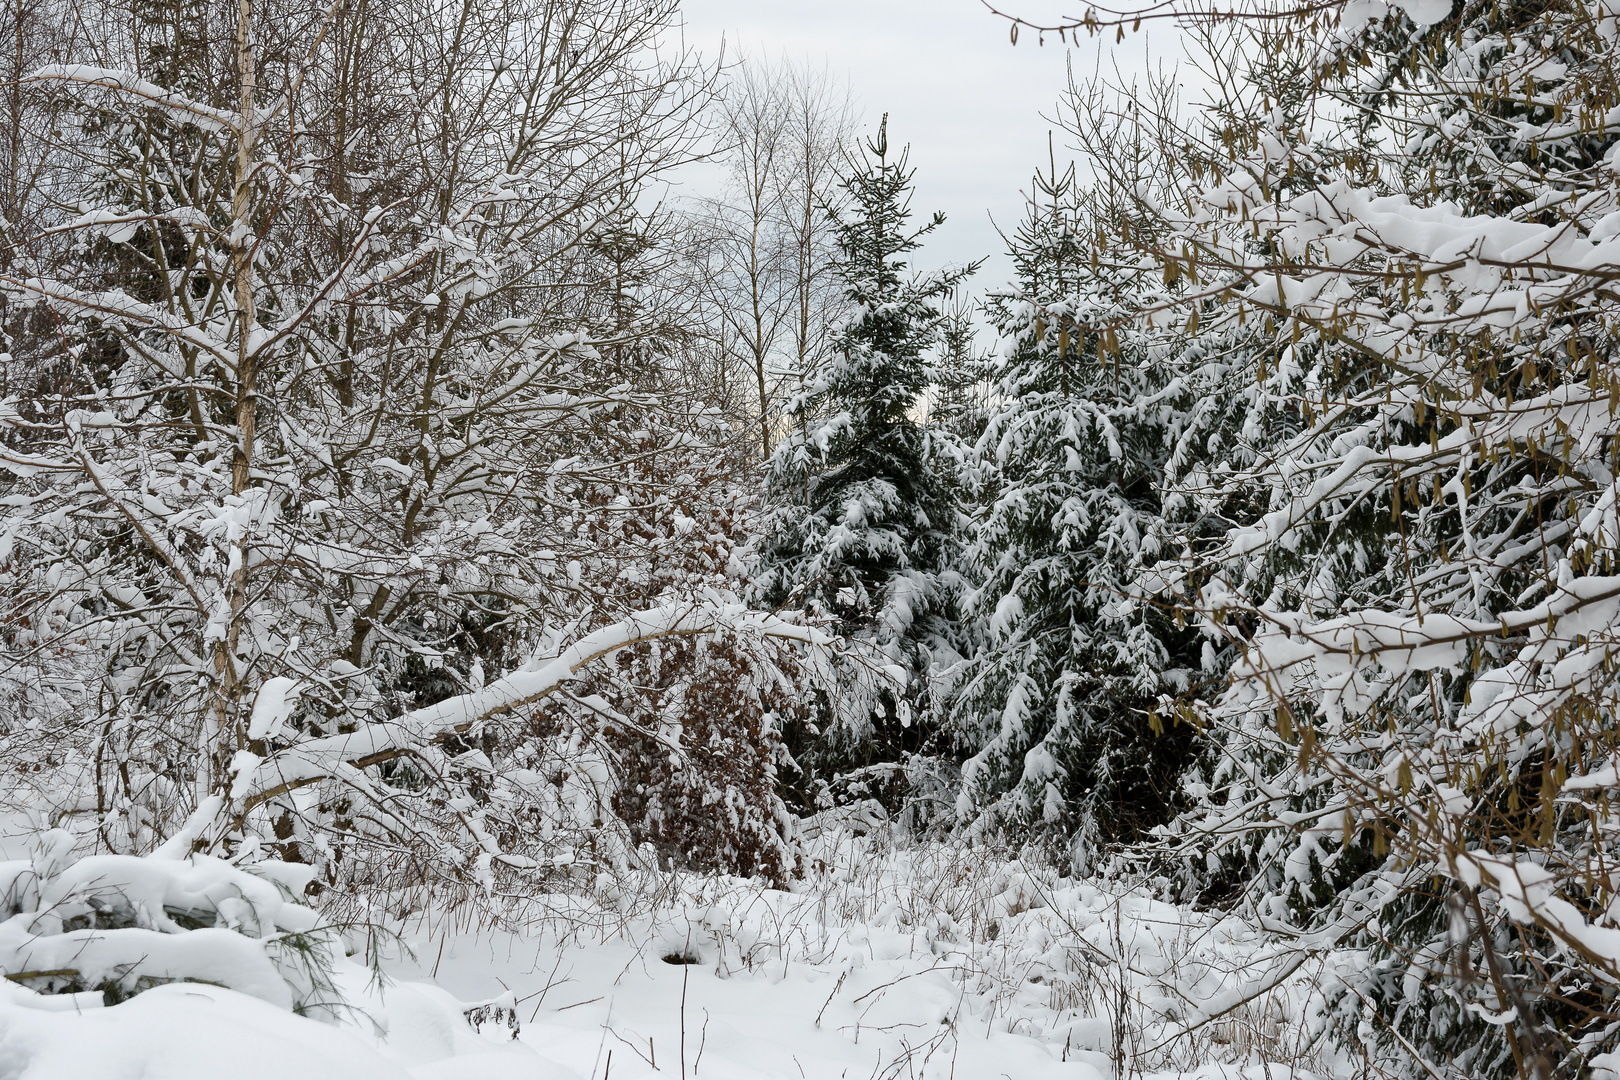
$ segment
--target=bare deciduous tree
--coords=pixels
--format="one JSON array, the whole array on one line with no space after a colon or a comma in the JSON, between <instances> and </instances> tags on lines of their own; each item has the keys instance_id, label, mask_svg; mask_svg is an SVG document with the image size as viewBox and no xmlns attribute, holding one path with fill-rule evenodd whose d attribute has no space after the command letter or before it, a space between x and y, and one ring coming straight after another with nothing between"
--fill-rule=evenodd
<instances>
[{"instance_id":1,"label":"bare deciduous tree","mask_svg":"<svg viewBox=\"0 0 1620 1080\"><path fill-rule=\"evenodd\" d=\"M190 818L185 835L213 851L257 836L338 876L335 851L418 880L448 876L487 890L494 873L543 870L550 825L583 811L550 784L529 782L560 744L597 738L596 727L537 734L530 708L602 653L669 636L729 635L768 671L777 640L809 641L807 631L747 615L728 593L728 562L694 555L696 571L662 572L675 553L710 540L680 523L720 470L676 467L682 456L712 459L727 425L677 382L659 350L671 330L630 316L627 278L648 184L695 153L715 74L688 53L660 53L675 0L415 0L402 4L200 0L156 27L107 7L107 23L127 28L93 56L71 49L22 78L26 159L59 163L6 236L0 297L43 328L7 358L8 374L61 371L44 393L11 393L3 404L5 652L11 755L36 765L6 797L93 820L105 848L150 851ZM471 844L466 859L442 863L450 836ZM522 670L485 680L484 661ZM622 837L597 856L623 859ZM654 460L674 479L652 484Z\"/></svg>"},{"instance_id":2,"label":"bare deciduous tree","mask_svg":"<svg viewBox=\"0 0 1620 1080\"><path fill-rule=\"evenodd\" d=\"M776 436L774 410L785 384L806 372L823 346L826 322L839 297L831 279L830 212L839 199L837 170L855 118L846 93L826 74L805 66L745 60L734 74L721 108L729 182L727 194L710 202L709 281L711 300L731 350L748 367L756 388L761 450L768 457Z\"/></svg>"}]
</instances>

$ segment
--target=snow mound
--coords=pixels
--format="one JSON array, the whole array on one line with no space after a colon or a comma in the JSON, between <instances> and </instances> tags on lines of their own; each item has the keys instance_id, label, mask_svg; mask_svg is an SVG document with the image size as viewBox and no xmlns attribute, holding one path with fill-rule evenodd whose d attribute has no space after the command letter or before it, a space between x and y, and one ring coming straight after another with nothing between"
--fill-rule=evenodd
<instances>
[{"instance_id":1,"label":"snow mound","mask_svg":"<svg viewBox=\"0 0 1620 1080\"><path fill-rule=\"evenodd\" d=\"M310 868L271 861L242 865L202 855L177 856L184 844L145 857L74 855L75 836L55 830L34 836L30 857L0 862L0 1069L0 1080L281 1080L292 1075L302 1080L482 1080L570 1078L517 1040L520 1024L511 994L468 1004L431 985L392 983L344 957L339 933L299 900Z\"/></svg>"},{"instance_id":2,"label":"snow mound","mask_svg":"<svg viewBox=\"0 0 1620 1080\"><path fill-rule=\"evenodd\" d=\"M334 935L320 927L317 913L295 899L308 881L308 868L269 861L245 868L203 855L176 858L107 855L75 858L73 834L55 830L37 836L31 858L0 862L0 900L8 917L0 925L0 968L12 986L41 995L100 993L109 1004L171 982L198 982L231 988L284 1010L319 1009L332 1001L329 973L334 959Z\"/></svg>"},{"instance_id":3,"label":"snow mound","mask_svg":"<svg viewBox=\"0 0 1620 1080\"><path fill-rule=\"evenodd\" d=\"M227 988L195 983L162 985L111 1008L83 999L100 995L48 996L14 990L0 995L0 1080L214 1080L225 1075L235 1080L513 1080L573 1080L571 1073L552 1065L501 1031L476 1032L467 1019L465 1004L432 986L402 984L380 987L369 983L367 971L345 961L339 976L353 1002L342 1022L319 1022ZM77 997L82 1008L35 1007L32 1003L71 1003Z\"/></svg>"}]
</instances>

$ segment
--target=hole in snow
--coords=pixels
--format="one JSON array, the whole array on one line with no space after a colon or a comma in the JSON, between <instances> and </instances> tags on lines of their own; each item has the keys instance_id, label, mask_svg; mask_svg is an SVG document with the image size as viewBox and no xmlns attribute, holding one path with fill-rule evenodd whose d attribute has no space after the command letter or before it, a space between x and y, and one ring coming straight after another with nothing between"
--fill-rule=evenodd
<instances>
[{"instance_id":1,"label":"hole in snow","mask_svg":"<svg viewBox=\"0 0 1620 1080\"><path fill-rule=\"evenodd\" d=\"M690 950L682 951L678 950L662 956L663 963L674 965L696 965L702 962L700 957Z\"/></svg>"}]
</instances>

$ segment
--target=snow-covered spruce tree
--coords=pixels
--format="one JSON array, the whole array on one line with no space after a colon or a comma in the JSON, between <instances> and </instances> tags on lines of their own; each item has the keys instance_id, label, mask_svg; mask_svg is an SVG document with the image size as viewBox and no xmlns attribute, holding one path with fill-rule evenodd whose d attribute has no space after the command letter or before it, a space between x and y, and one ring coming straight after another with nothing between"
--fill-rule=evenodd
<instances>
[{"instance_id":1,"label":"snow-covered spruce tree","mask_svg":"<svg viewBox=\"0 0 1620 1080\"><path fill-rule=\"evenodd\" d=\"M1141 602L1132 578L1157 561L1160 510L1157 484L1166 459L1166 411L1153 397L1166 381L1114 327L1137 294L1131 275L1092 268L1091 245L1097 231L1072 165L1060 174L1054 164L1048 174L1034 176L1028 215L1009 238L1016 279L1011 289L991 294L986 309L1002 343L976 454L985 481L982 514L966 557L974 583L965 606L985 637L955 689L948 712L950 736L966 758L957 816L975 832L1043 833L1069 842L1080 865L1089 865L1100 846L1158 824L1168 815L1189 744L1190 727L1163 728L1153 710L1162 691L1186 692L1197 646L1163 607Z\"/></svg>"},{"instance_id":2,"label":"snow-covered spruce tree","mask_svg":"<svg viewBox=\"0 0 1620 1080\"><path fill-rule=\"evenodd\" d=\"M1366 964L1330 986L1329 1025L1371 1069L1408 1076L1573 1076L1594 1051L1613 1048L1620 931L1610 910L1616 695L1615 446L1612 282L1620 268L1614 174L1596 166L1611 147L1616 22L1571 4L1518 10L1412 4L1377 23L1256 32L1249 51L1228 49L1257 108L1229 104L1163 142L1165 159L1193 163L1170 196L1149 201L1160 228L1141 248L1186 290L1140 321L1197 321L1205 396L1250 385L1271 403L1213 442L1200 432L1164 496L1189 508L1179 584L1206 633L1235 654L1231 688L1195 710L1215 751L1187 786L1197 805L1161 834L1162 846L1207 900L1235 904L1297 946L1251 974L1254 993L1328 949L1365 950ZM1293 66L1292 99L1250 77ZM1398 59L1368 76L1359 63L1384 54Z\"/></svg>"},{"instance_id":3,"label":"snow-covered spruce tree","mask_svg":"<svg viewBox=\"0 0 1620 1080\"><path fill-rule=\"evenodd\" d=\"M977 299L958 293L951 296L945 307L939 336L937 385L928 402L928 419L933 426L943 429L947 437L942 444L946 451L958 449L965 465L969 450L982 434L987 416L986 399L993 380L993 358L979 346L976 318L980 304Z\"/></svg>"},{"instance_id":4,"label":"snow-covered spruce tree","mask_svg":"<svg viewBox=\"0 0 1620 1080\"><path fill-rule=\"evenodd\" d=\"M104 41L104 53L38 71L28 84L72 123L28 128L75 168L58 170L34 214L8 226L3 292L43 332L7 341L4 527L7 804L95 823L83 833L110 851L149 852L201 811L196 846L218 853L259 838L319 868L318 883L381 897L490 895L498 875L543 875L553 864L618 866L633 852L613 818L575 788L596 766L545 768L570 752L605 762L596 729L568 727L549 740L528 730L530 703L553 694L582 667L637 641L718 633L769 669L779 640L814 636L748 615L730 591L732 567L666 580L633 611L621 581L649 582L671 550L695 545L679 503L708 497L697 480L663 491L635 470L657 456L709 458L730 425L653 375L616 379L614 348L666 362L606 316L614 285L590 239L601 223L625 220L649 175L686 157L690 114L708 98L702 73L654 48L675 7L583 0L567 4L214 9L191 63L203 99L141 79L141 41ZM590 534L614 529L637 507L650 532L604 552Z\"/></svg>"},{"instance_id":5,"label":"snow-covered spruce tree","mask_svg":"<svg viewBox=\"0 0 1620 1080\"><path fill-rule=\"evenodd\" d=\"M867 140L842 183L847 202L834 224L839 253L835 264L850 309L829 353L788 404L792 432L779 443L769 465L768 498L755 585L767 606L797 609L859 645L848 677L790 744L800 773L789 781L802 806L815 807L838 785L838 797L879 795L893 802L902 788L900 763L929 742L930 674L937 658L954 659L957 644L949 618L956 593L959 514L953 474L936 461L933 431L916 416L937 375L928 355L940 335L942 299L976 267L911 275L905 258L944 219L939 213L918 229L909 227L912 175L905 150L891 158L885 117L875 139Z\"/></svg>"}]
</instances>

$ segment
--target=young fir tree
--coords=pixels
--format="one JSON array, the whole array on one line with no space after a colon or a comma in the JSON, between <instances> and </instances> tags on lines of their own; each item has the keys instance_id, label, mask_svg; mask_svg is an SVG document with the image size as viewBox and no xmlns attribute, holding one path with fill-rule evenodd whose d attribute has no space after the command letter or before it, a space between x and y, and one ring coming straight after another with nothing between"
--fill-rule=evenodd
<instances>
[{"instance_id":1,"label":"young fir tree","mask_svg":"<svg viewBox=\"0 0 1620 1080\"><path fill-rule=\"evenodd\" d=\"M936 460L936 433L917 416L938 374L926 355L941 335L943 297L977 265L935 274L909 274L906 256L945 219L937 213L921 228L909 228L912 176L905 151L890 159L885 117L875 140L868 140L843 185L847 209L833 220L839 255L835 264L850 311L829 353L788 403L795 430L778 445L769 465L768 502L756 582L760 594L771 607L796 607L870 649L853 653L847 683L824 703L821 720L789 742L802 773L794 788L801 804L826 803L829 785L842 783L842 796L898 795L902 759L923 747L931 668L942 651L956 659L951 620L960 514L952 474Z\"/></svg>"},{"instance_id":2,"label":"young fir tree","mask_svg":"<svg viewBox=\"0 0 1620 1080\"><path fill-rule=\"evenodd\" d=\"M944 314L938 346L940 373L929 411L930 422L956 440L965 459L983 431L988 414L987 397L993 374L993 356L978 349L975 320L979 302L966 296L953 296Z\"/></svg>"},{"instance_id":3,"label":"young fir tree","mask_svg":"<svg viewBox=\"0 0 1620 1080\"><path fill-rule=\"evenodd\" d=\"M1157 559L1155 477L1162 470L1165 440L1156 412L1139 404L1155 387L1151 367L1110 351L1106 329L1120 317L1121 283L1092 268L1086 202L1072 166L1060 175L1054 165L1048 177L1035 176L1029 215L1009 240L1017 283L991 297L986 309L1003 342L986 423L974 452L985 482L984 511L967 557L976 581L966 606L983 630L983 641L952 701L950 732L967 757L957 814L977 828L1071 834L1077 859L1087 861L1098 844L1163 821L1188 744L1185 731L1162 732L1150 718L1151 704L1167 683L1184 690L1188 673L1180 655L1186 638L1160 610L1137 601L1131 578Z\"/></svg>"}]
</instances>

